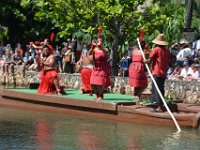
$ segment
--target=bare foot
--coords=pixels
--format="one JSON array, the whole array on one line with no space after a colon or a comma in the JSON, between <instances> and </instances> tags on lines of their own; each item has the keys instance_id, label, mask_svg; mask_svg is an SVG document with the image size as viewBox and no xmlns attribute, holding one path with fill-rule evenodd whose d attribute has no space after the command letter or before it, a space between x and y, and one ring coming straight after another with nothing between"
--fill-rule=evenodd
<instances>
[{"instance_id":1,"label":"bare foot","mask_svg":"<svg viewBox=\"0 0 200 150\"><path fill-rule=\"evenodd\" d=\"M103 100L103 98L101 97L99 97L95 100Z\"/></svg>"},{"instance_id":2,"label":"bare foot","mask_svg":"<svg viewBox=\"0 0 200 150\"><path fill-rule=\"evenodd\" d=\"M149 112L161 113L164 112L164 111L161 106L157 106L159 107L157 109L153 109Z\"/></svg>"},{"instance_id":3,"label":"bare foot","mask_svg":"<svg viewBox=\"0 0 200 150\"><path fill-rule=\"evenodd\" d=\"M83 94L83 89L81 87L79 90L79 94Z\"/></svg>"},{"instance_id":4,"label":"bare foot","mask_svg":"<svg viewBox=\"0 0 200 150\"><path fill-rule=\"evenodd\" d=\"M62 94L60 89L58 90L57 91L57 96L62 96L64 94Z\"/></svg>"},{"instance_id":5,"label":"bare foot","mask_svg":"<svg viewBox=\"0 0 200 150\"><path fill-rule=\"evenodd\" d=\"M136 105L143 106L143 103L141 101L137 101L136 104Z\"/></svg>"}]
</instances>

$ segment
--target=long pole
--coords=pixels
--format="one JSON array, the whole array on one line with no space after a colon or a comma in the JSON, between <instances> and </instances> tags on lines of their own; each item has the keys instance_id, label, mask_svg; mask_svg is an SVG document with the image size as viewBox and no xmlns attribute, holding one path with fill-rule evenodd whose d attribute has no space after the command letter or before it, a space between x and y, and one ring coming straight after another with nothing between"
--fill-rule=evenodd
<instances>
[{"instance_id":1,"label":"long pole","mask_svg":"<svg viewBox=\"0 0 200 150\"><path fill-rule=\"evenodd\" d=\"M167 105L165 100L164 100L163 96L160 91L155 80L154 79L149 68L147 64L145 64L145 65L152 80L154 85L155 85L156 88L158 92L160 97L161 97L163 103L166 109L172 118L175 124L178 131L177 132L177 133L181 132L181 131L180 127L177 122L171 111ZM142 54L144 61L146 59L143 51L140 44L139 38L137 38L137 43L138 41L139 48Z\"/></svg>"}]
</instances>

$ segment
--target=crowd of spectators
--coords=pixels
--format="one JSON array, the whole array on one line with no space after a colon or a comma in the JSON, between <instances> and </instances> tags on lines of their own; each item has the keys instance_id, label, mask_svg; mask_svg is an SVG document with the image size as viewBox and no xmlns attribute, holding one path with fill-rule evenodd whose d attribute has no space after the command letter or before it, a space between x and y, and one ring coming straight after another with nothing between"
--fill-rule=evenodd
<instances>
[{"instance_id":1,"label":"crowd of spectators","mask_svg":"<svg viewBox=\"0 0 200 150\"><path fill-rule=\"evenodd\" d=\"M50 45L48 39L46 39L42 42L31 42L26 45L23 49L20 43L13 47L9 44L5 45L1 44L0 47L0 59L1 71L2 75L7 75L14 72L14 66L17 65L21 67L22 69L32 71L40 71L42 68L42 64L40 63L42 59L42 52L41 50L42 46L47 45L51 48L50 49L56 58L57 70L61 73L72 73L79 72L79 68L76 68L76 63L79 62L82 51L89 50L89 44L81 40L77 40L69 38L68 37L67 41L62 43L62 45L53 47ZM187 40L183 39L178 43L173 44L170 48L171 56L170 67L167 73L167 78L170 80L200 80L200 40L189 42ZM123 76L128 77L128 69L129 65L132 61L131 51L136 47L133 45L133 41L130 41L127 49L124 54L119 63L119 76ZM149 50L147 46L147 52Z\"/></svg>"},{"instance_id":2,"label":"crowd of spectators","mask_svg":"<svg viewBox=\"0 0 200 150\"><path fill-rule=\"evenodd\" d=\"M88 45L84 42L79 40L75 40L68 38L67 41L62 43L62 45L53 47L53 46L49 44L49 40L45 38L43 42L36 41L34 42L30 42L24 47L26 48L22 48L21 44L18 43L15 47L12 47L11 44L3 45L2 43L0 46L0 58L1 72L2 75L7 75L13 73L14 73L14 66L16 65L20 66L23 70L34 71L41 71L42 67L42 61L43 55L41 50L44 45L48 45L50 49L52 54L56 57L56 69L61 73L72 73L76 72L76 63L80 58L81 53L83 49L88 49Z\"/></svg>"},{"instance_id":3,"label":"crowd of spectators","mask_svg":"<svg viewBox=\"0 0 200 150\"><path fill-rule=\"evenodd\" d=\"M170 67L167 73L167 78L170 80L196 80L200 81L200 40L198 40L191 42L186 41L188 40L182 39L181 39L179 43L176 43L172 45L169 49L171 53ZM128 69L129 65L132 61L131 50L132 52L135 48L133 44L133 42L130 42L128 47L120 61L119 66L119 76L123 76L128 77ZM145 48L145 52L149 52L149 50Z\"/></svg>"}]
</instances>

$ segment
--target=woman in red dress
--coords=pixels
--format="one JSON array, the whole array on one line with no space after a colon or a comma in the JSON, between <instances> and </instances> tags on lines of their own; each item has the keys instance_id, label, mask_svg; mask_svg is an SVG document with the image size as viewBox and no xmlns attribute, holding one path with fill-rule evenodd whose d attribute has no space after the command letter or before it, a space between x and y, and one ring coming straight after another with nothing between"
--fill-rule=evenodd
<instances>
[{"instance_id":1,"label":"woman in red dress","mask_svg":"<svg viewBox=\"0 0 200 150\"><path fill-rule=\"evenodd\" d=\"M103 98L104 87L105 88L107 88L111 83L109 76L110 72L110 67L108 61L107 63L108 57L108 49L104 48L103 46L103 42L101 38L98 38L97 41L93 40L92 43L91 49L89 51L89 55L93 55L94 64L94 68L93 68L90 80L90 84L91 84L93 90L97 97L97 100L102 100Z\"/></svg>"},{"instance_id":2,"label":"woman in red dress","mask_svg":"<svg viewBox=\"0 0 200 150\"><path fill-rule=\"evenodd\" d=\"M134 87L134 92L133 94L134 98L138 98L140 100L141 95L143 91L144 91L148 84L147 79L146 73L145 70L145 64L143 62L143 58L140 50L138 49L140 48L136 48L136 49L132 51L132 63L130 64L129 71L129 83L131 87ZM141 44L142 49L146 48L145 47L145 43L144 40Z\"/></svg>"}]
</instances>

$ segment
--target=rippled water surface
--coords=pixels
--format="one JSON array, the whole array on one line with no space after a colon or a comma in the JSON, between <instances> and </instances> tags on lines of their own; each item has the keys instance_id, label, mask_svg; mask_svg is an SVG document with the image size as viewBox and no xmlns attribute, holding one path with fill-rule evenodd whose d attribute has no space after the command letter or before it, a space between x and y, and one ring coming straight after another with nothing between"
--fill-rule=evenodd
<instances>
[{"instance_id":1,"label":"rippled water surface","mask_svg":"<svg viewBox=\"0 0 200 150\"><path fill-rule=\"evenodd\" d=\"M176 130L176 128L161 127L119 122L89 118L80 117L49 113L28 111L22 110L0 108L0 150L135 150L133 149L140 150L200 150L200 129L184 129L179 136L173 134Z\"/></svg>"}]
</instances>

